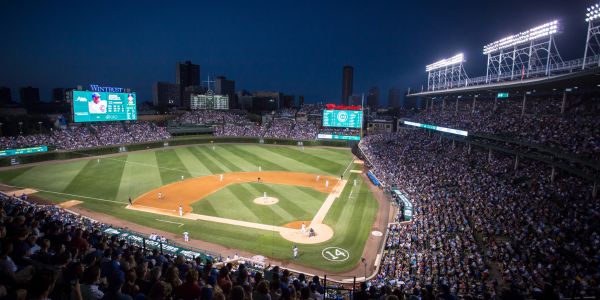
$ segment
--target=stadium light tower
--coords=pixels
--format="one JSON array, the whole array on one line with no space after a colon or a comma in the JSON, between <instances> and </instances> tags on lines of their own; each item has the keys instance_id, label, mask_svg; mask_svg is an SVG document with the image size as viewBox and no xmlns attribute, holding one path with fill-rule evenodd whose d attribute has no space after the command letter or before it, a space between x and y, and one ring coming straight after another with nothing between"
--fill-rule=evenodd
<instances>
[{"instance_id":1,"label":"stadium light tower","mask_svg":"<svg viewBox=\"0 0 600 300\"><path fill-rule=\"evenodd\" d=\"M558 33L559 22L555 20L513 35L509 36L484 46L483 49L483 54L488 56L487 63L486 84L493 80L500 81L501 79L512 80L518 77L523 78L542 74L546 76L550 75L550 66L554 63L563 62L557 49L554 40L554 35Z\"/></svg>"},{"instance_id":2,"label":"stadium light tower","mask_svg":"<svg viewBox=\"0 0 600 300\"><path fill-rule=\"evenodd\" d=\"M463 67L463 62L465 62L464 55L461 53L450 58L446 58L426 66L426 71L428 74L428 90L431 91L442 89L454 88L468 85L468 77Z\"/></svg>"},{"instance_id":3,"label":"stadium light tower","mask_svg":"<svg viewBox=\"0 0 600 300\"><path fill-rule=\"evenodd\" d=\"M588 29L582 67L582 71L585 69L586 65L590 64L596 60L598 60L598 66L600 66L600 59L597 58L600 54L600 42L598 38L600 34L600 4L596 4L587 8L587 11L585 21L588 22Z\"/></svg>"}]
</instances>

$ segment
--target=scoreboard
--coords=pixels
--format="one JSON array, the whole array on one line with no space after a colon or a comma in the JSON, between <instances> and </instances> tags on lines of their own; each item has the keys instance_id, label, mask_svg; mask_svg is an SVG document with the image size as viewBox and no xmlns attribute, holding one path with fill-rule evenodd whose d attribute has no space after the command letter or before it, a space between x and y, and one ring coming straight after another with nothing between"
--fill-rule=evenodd
<instances>
[{"instance_id":1,"label":"scoreboard","mask_svg":"<svg viewBox=\"0 0 600 300\"><path fill-rule=\"evenodd\" d=\"M73 118L74 122L93 122L114 121L137 120L136 103L136 93L118 93L104 92L82 91L73 91Z\"/></svg>"},{"instance_id":2,"label":"scoreboard","mask_svg":"<svg viewBox=\"0 0 600 300\"><path fill-rule=\"evenodd\" d=\"M363 112L359 110L323 110L323 127L331 127L354 128L362 128Z\"/></svg>"}]
</instances>

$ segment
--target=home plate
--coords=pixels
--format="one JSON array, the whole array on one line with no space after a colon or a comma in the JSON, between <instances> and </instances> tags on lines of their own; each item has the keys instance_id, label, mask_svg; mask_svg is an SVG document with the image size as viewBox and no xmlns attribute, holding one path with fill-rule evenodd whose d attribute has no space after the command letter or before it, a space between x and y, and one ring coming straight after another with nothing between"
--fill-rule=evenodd
<instances>
[{"instance_id":1,"label":"home plate","mask_svg":"<svg viewBox=\"0 0 600 300\"><path fill-rule=\"evenodd\" d=\"M74 200L70 200L58 204L60 207L65 208L69 208L77 205L83 203L82 201Z\"/></svg>"}]
</instances>

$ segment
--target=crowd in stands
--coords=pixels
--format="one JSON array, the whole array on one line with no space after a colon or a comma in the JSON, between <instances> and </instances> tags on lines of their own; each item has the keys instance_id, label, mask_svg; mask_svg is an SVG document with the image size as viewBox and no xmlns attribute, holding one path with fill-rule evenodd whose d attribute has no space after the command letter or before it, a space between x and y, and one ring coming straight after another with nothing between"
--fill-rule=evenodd
<instances>
[{"instance_id":1,"label":"crowd in stands","mask_svg":"<svg viewBox=\"0 0 600 300\"><path fill-rule=\"evenodd\" d=\"M245 121L249 121L246 117L236 112L225 111L217 110L197 110L193 111L188 111L177 117L174 123L176 126L195 125L193 126L204 125L211 125L232 124L236 123L238 124Z\"/></svg>"},{"instance_id":2,"label":"crowd in stands","mask_svg":"<svg viewBox=\"0 0 600 300\"><path fill-rule=\"evenodd\" d=\"M411 200L415 211L411 222L392 224L379 274L372 282L374 286L387 284L400 285L417 293L426 293L430 290L466 297L500 297L497 299L556 299L560 297L600 297L600 201L592 199L591 184L565 173L558 173L552 181L550 167L536 161L522 160L515 171L515 158L495 154L490 158L487 151L468 147L460 143L453 144L437 135L421 130L402 130L398 133L367 136L361 141L360 148L370 163L376 176L389 187L396 187Z\"/></svg>"},{"instance_id":3,"label":"crowd in stands","mask_svg":"<svg viewBox=\"0 0 600 300\"><path fill-rule=\"evenodd\" d=\"M14 137L0 137L0 149L10 149L30 147L43 145L48 146L53 146L61 150L76 150L93 147L107 146L156 141L164 140L171 137L164 127L160 127L151 122L137 122L129 124L119 123L74 127L70 127L64 130L56 129L47 134L21 135Z\"/></svg>"},{"instance_id":4,"label":"crowd in stands","mask_svg":"<svg viewBox=\"0 0 600 300\"><path fill-rule=\"evenodd\" d=\"M303 104L298 111L299 112L305 113L308 115L312 115L310 114L317 115L322 115L322 111L325 109L325 105L323 104Z\"/></svg>"},{"instance_id":5,"label":"crowd in stands","mask_svg":"<svg viewBox=\"0 0 600 300\"><path fill-rule=\"evenodd\" d=\"M582 97L571 97L566 106L564 114L561 114L562 104L562 96L550 97L528 98L523 116L522 114L522 99L500 99L496 102L492 99L476 100L474 111L472 100L462 100L458 102L458 111L455 101L448 101L445 106L439 101L435 102L433 107L410 118L412 121L464 130L475 133L492 134L530 143L540 144L596 160L600 160L600 108L598 99Z\"/></svg>"},{"instance_id":6,"label":"crowd in stands","mask_svg":"<svg viewBox=\"0 0 600 300\"><path fill-rule=\"evenodd\" d=\"M257 264L195 259L190 261L183 256L173 257L156 249L150 251L128 243L117 235L104 235L103 230L107 225L76 215L55 206L30 203L16 197L0 194L0 299L65 299L84 300L143 299L160 300L164 299L235 300L287 300L302 299L323 300L325 290L319 277L308 277L303 274L293 274L288 270Z\"/></svg>"}]
</instances>

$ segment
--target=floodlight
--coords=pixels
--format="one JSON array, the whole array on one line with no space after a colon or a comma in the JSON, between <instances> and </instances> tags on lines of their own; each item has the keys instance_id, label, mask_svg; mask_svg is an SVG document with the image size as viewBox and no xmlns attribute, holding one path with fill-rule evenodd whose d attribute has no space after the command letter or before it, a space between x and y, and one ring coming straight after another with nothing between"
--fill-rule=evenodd
<instances>
[{"instance_id":1,"label":"floodlight","mask_svg":"<svg viewBox=\"0 0 600 300\"><path fill-rule=\"evenodd\" d=\"M587 8L587 11L585 21L588 22L594 21L600 17L600 6L599 4L595 4L590 7Z\"/></svg>"},{"instance_id":2,"label":"floodlight","mask_svg":"<svg viewBox=\"0 0 600 300\"><path fill-rule=\"evenodd\" d=\"M557 33L559 24L557 20L546 23L542 25L535 27L523 32L513 35L504 38L484 46L483 53L485 55L508 48L538 39L543 37L550 36Z\"/></svg>"},{"instance_id":3,"label":"floodlight","mask_svg":"<svg viewBox=\"0 0 600 300\"><path fill-rule=\"evenodd\" d=\"M428 65L426 67L426 72L428 72L442 68L448 66L459 64L465 61L463 53L460 53L450 58L444 59Z\"/></svg>"}]
</instances>

